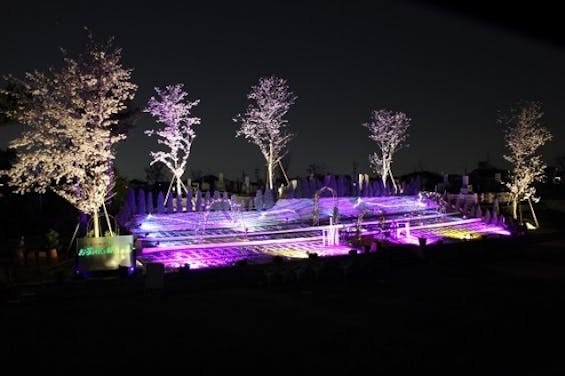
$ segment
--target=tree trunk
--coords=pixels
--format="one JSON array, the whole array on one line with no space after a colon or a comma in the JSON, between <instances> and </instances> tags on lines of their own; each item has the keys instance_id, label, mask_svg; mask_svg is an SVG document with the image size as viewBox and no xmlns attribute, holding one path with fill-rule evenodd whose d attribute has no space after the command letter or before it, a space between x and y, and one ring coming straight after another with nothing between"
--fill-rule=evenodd
<instances>
[{"instance_id":1,"label":"tree trunk","mask_svg":"<svg viewBox=\"0 0 565 376\"><path fill-rule=\"evenodd\" d=\"M181 189L181 181L179 176L175 176L176 182L176 190L177 196L181 195L182 194Z\"/></svg>"},{"instance_id":2,"label":"tree trunk","mask_svg":"<svg viewBox=\"0 0 565 376\"><path fill-rule=\"evenodd\" d=\"M517 198L513 197L512 200L512 211L513 219L516 220L517 220L518 216L517 215Z\"/></svg>"},{"instance_id":3,"label":"tree trunk","mask_svg":"<svg viewBox=\"0 0 565 376\"><path fill-rule=\"evenodd\" d=\"M106 200L111 206L111 201L113 196L113 192L115 187L114 185L115 181L115 175L113 169L113 162L111 158L110 158L108 162L108 169L109 183L108 190L106 198Z\"/></svg>"},{"instance_id":4,"label":"tree trunk","mask_svg":"<svg viewBox=\"0 0 565 376\"><path fill-rule=\"evenodd\" d=\"M268 169L268 185L269 189L273 190L273 181L272 174L273 176L272 165L270 161L269 160Z\"/></svg>"},{"instance_id":5,"label":"tree trunk","mask_svg":"<svg viewBox=\"0 0 565 376\"><path fill-rule=\"evenodd\" d=\"M389 173L391 181L393 186L394 192L396 194L398 194L398 189L392 173L392 171L389 167Z\"/></svg>"},{"instance_id":6,"label":"tree trunk","mask_svg":"<svg viewBox=\"0 0 565 376\"><path fill-rule=\"evenodd\" d=\"M269 149L268 171L268 180L269 178L268 185L269 189L273 190L273 159L272 148L272 144L271 142Z\"/></svg>"},{"instance_id":7,"label":"tree trunk","mask_svg":"<svg viewBox=\"0 0 565 376\"><path fill-rule=\"evenodd\" d=\"M384 151L382 151L382 162L381 175L383 186L384 192L388 191L387 188L387 181L389 173L389 165L388 161L385 156L386 155Z\"/></svg>"},{"instance_id":8,"label":"tree trunk","mask_svg":"<svg viewBox=\"0 0 565 376\"><path fill-rule=\"evenodd\" d=\"M98 210L95 210L93 214L92 215L94 230L94 237L98 238L99 236L100 238L100 229L98 215Z\"/></svg>"},{"instance_id":9,"label":"tree trunk","mask_svg":"<svg viewBox=\"0 0 565 376\"><path fill-rule=\"evenodd\" d=\"M524 221L522 208L521 201L517 201L518 210L519 216L519 223L522 224L523 224Z\"/></svg>"}]
</instances>

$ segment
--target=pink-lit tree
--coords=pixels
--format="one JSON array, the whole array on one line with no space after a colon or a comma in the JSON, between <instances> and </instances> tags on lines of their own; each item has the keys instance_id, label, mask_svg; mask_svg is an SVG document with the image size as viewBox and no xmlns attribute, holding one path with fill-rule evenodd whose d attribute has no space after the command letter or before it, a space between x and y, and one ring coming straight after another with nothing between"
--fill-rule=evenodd
<instances>
[{"instance_id":1,"label":"pink-lit tree","mask_svg":"<svg viewBox=\"0 0 565 376\"><path fill-rule=\"evenodd\" d=\"M512 165L509 176L509 181L505 183L511 192L512 202L512 214L514 219L518 219L518 205L520 201L528 201L536 226L540 226L532 206L532 200L539 200L535 196L536 190L534 186L535 182L543 181L546 166L538 154L538 149L552 139L552 134L542 123L543 112L539 103L533 102L525 102L499 118L499 122L504 125L504 134L505 142L508 153L502 157Z\"/></svg>"},{"instance_id":2,"label":"pink-lit tree","mask_svg":"<svg viewBox=\"0 0 565 376\"><path fill-rule=\"evenodd\" d=\"M114 145L127 136L116 131L117 124L116 115L126 109L126 103L133 99L137 86L131 82L131 69L124 68L121 63L121 49L114 47L112 38L103 44L96 44L90 34L86 52L74 58L64 52L64 64L60 69L51 68L45 73L34 71L26 74L23 79L8 77L19 89L10 93L16 97L19 106L8 115L26 127L20 137L11 142L10 147L16 149L17 159L12 168L6 172L9 178L9 184L14 187L16 192L22 194L32 191L43 193L50 190L67 200L79 210L92 216L94 236L100 237L98 213L102 207L109 225L105 204L112 182L110 174L114 157Z\"/></svg>"},{"instance_id":3,"label":"pink-lit tree","mask_svg":"<svg viewBox=\"0 0 565 376\"><path fill-rule=\"evenodd\" d=\"M286 153L286 147L293 135L287 129L288 121L283 118L297 98L289 89L285 79L272 76L260 78L259 83L253 87L247 98L254 102L249 105L244 115L239 115L233 120L241 125L235 136L242 136L250 142L258 146L266 161L268 180L268 188L274 189L273 176L277 164L282 168L281 161Z\"/></svg>"},{"instance_id":4,"label":"pink-lit tree","mask_svg":"<svg viewBox=\"0 0 565 376\"><path fill-rule=\"evenodd\" d=\"M401 112L395 113L385 109L373 111L369 122L361 124L369 129L370 133L369 138L376 142L379 149L369 156L370 165L376 173L381 175L383 186L386 187L389 176L395 192L397 192L397 186L392 173L392 166L394 154L403 147L409 145L405 144L408 137L408 130L411 119Z\"/></svg>"},{"instance_id":5,"label":"pink-lit tree","mask_svg":"<svg viewBox=\"0 0 565 376\"><path fill-rule=\"evenodd\" d=\"M199 104L199 100L191 101L185 99L188 95L183 89L183 84L168 85L165 89L155 88L159 98L151 97L144 111L149 113L156 118L158 123L162 123L164 127L157 130L148 130L144 132L149 136L156 135L158 138L158 143L164 145L168 150L164 151L150 152L152 159L150 165L157 163L163 163L171 172L173 177L165 198L165 204L167 201L173 184L176 183L177 196L181 195L181 188L187 189L182 181L182 176L185 171L192 144L196 136L193 126L201 123L200 117L191 116L191 108Z\"/></svg>"}]
</instances>

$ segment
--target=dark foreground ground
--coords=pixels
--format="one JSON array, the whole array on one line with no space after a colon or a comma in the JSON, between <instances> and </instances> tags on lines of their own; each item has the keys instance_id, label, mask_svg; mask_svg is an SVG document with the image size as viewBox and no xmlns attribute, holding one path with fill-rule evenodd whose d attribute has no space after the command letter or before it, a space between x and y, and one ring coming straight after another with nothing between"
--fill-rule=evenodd
<instances>
[{"instance_id":1,"label":"dark foreground ground","mask_svg":"<svg viewBox=\"0 0 565 376\"><path fill-rule=\"evenodd\" d=\"M28 369L39 369L45 372L70 371L79 373L112 372L121 369L132 372L156 370L198 374L224 370L232 374L254 370L268 375L319 372L366 374L432 371L455 374L494 372L505 374L524 373L538 375L565 373L565 244L562 233L533 238L529 235L508 242L486 241L451 249L428 250L422 254L415 252L402 255L386 248L381 255L362 254L329 261L313 260L294 265L276 264L258 267L245 266L229 271L168 275L163 289L147 289L142 276L15 286L3 290L0 350L3 368L13 364L20 375Z\"/></svg>"}]
</instances>

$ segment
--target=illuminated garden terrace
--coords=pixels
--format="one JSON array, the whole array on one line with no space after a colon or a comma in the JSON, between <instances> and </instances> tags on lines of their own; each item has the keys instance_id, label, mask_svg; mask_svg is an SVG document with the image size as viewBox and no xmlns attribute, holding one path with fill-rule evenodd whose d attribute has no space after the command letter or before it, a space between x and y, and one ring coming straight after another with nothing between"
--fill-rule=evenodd
<instances>
[{"instance_id":1,"label":"illuminated garden terrace","mask_svg":"<svg viewBox=\"0 0 565 376\"><path fill-rule=\"evenodd\" d=\"M420 245L423 240L426 244L472 240L487 236L506 236L510 235L501 222L487 223L481 218L467 218L461 212L422 195L357 198L320 198L317 208L317 225L314 225L316 205L314 199L280 199L272 209L261 211L242 211L238 209L166 214L153 214L135 217L129 230L136 235L141 245L141 251L137 257L142 263L155 262L163 263L168 271L187 265L192 269L232 266L243 259L249 263L269 263L275 255L288 259L308 258L311 253L321 257L349 254L356 238L386 244ZM338 214L338 224L332 218L336 207Z\"/></svg>"}]
</instances>

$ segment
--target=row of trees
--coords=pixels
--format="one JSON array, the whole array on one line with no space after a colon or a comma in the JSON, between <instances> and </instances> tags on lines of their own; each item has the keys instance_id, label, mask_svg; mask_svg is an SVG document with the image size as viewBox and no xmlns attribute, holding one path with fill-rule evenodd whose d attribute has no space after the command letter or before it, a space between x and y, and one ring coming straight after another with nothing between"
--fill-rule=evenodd
<instances>
[{"instance_id":1,"label":"row of trees","mask_svg":"<svg viewBox=\"0 0 565 376\"><path fill-rule=\"evenodd\" d=\"M131 81L132 70L121 64L121 49L114 46L112 39L102 44L97 44L90 33L86 52L75 57L64 52L64 63L59 69L51 68L46 72L32 71L20 80L10 76L3 94L13 105L3 111L8 117L29 127L9 145L17 151L17 159L11 169L5 172L12 187L20 194L32 191L43 193L49 189L64 198L78 209L94 217L94 234L99 237L98 214L101 209L106 213L105 203L111 197L113 182L112 175L116 144L126 138L125 130L119 119L126 117L138 86ZM235 135L257 145L266 162L268 174L268 189L274 189L273 177L275 169L282 166L281 162L292 136L285 116L297 98L290 90L284 78L264 77L251 90L247 97L251 101L246 111L233 119L240 126ZM186 190L182 179L196 134L194 127L202 121L190 113L199 100L190 100L181 83L156 89L157 97L151 97L143 111L151 114L163 127L146 131L147 136L156 136L165 150L151 152L151 165L161 163L169 169L173 176L167 195L175 184L177 195ZM531 200L535 194L534 182L541 180L545 166L536 151L551 138L551 133L541 125L542 112L539 104L527 102L500 120L505 124L505 139L509 152L505 157L513 166L510 180L507 184L514 197L513 213L515 218L517 203L521 200ZM377 151L369 156L371 166L381 177L384 188L389 178L395 193L397 189L392 170L394 154L406 145L411 120L404 113L379 110L372 112L369 122L363 124L370 132L369 137L377 143Z\"/></svg>"},{"instance_id":2,"label":"row of trees","mask_svg":"<svg viewBox=\"0 0 565 376\"><path fill-rule=\"evenodd\" d=\"M286 153L286 148L293 135L287 129L288 122L284 117L297 97L289 89L285 79L272 76L260 78L259 83L253 87L247 98L252 102L244 114L238 114L233 120L241 126L236 132L236 137L243 137L258 147L265 160L268 173L268 179L267 184L269 189L274 189L274 172L277 166L282 167L281 161ZM161 163L165 165L173 177L165 199L170 195L171 188L176 182L176 193L187 192L187 188L182 181L182 176L186 170L192 144L196 136L193 126L201 123L201 119L191 115L191 108L199 104L199 100L191 101L187 99L188 93L183 90L183 84L169 85L163 89L155 88L158 97L151 97L147 106L144 110L156 118L157 122L163 124L163 128L155 130L149 130L144 133L150 136L157 136L159 144L165 145L165 150L155 152L151 152L152 160L150 164Z\"/></svg>"},{"instance_id":3,"label":"row of trees","mask_svg":"<svg viewBox=\"0 0 565 376\"><path fill-rule=\"evenodd\" d=\"M16 161L9 170L3 171L16 193L52 191L65 199L79 210L92 216L94 220L94 236L100 236L98 214L101 209L108 217L105 203L111 198L113 185L113 161L115 157L115 145L126 138L126 132L119 120L128 115L128 108L132 103L137 87L131 80L132 69L126 68L121 63L121 49L114 46L113 39L98 45L90 32L86 52L75 57L64 51L63 66L43 72L35 71L25 74L24 79L7 76L8 85L0 91L2 122L11 119L28 127L9 146L17 152ZM157 136L159 144L164 146L163 150L151 152L151 164L162 163L173 175L167 196L176 183L177 196L187 189L182 180L195 136L194 126L201 123L200 117L191 116L191 109L200 102L188 100L182 84L177 84L155 89L158 97L151 97L143 111L151 114L163 127L144 132L149 136ZM273 188L273 171L284 156L286 145L292 136L286 129L287 121L282 119L296 98L289 90L284 79L269 77L261 79L248 96L252 103L244 114L233 119L242 125L235 135L244 137L258 146L267 163L269 189Z\"/></svg>"}]
</instances>

